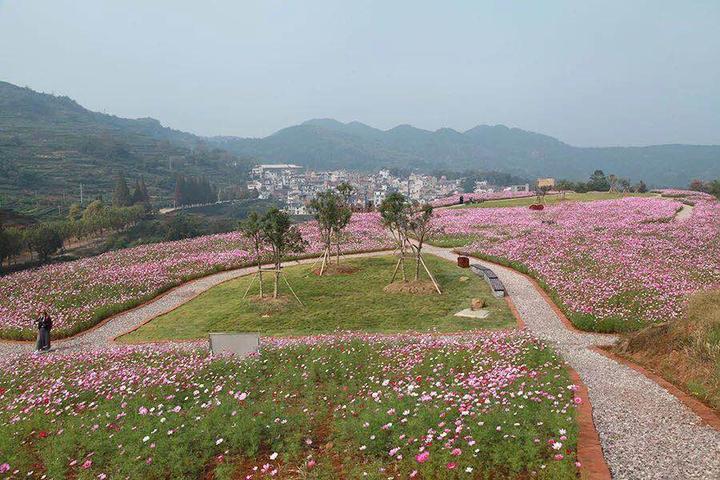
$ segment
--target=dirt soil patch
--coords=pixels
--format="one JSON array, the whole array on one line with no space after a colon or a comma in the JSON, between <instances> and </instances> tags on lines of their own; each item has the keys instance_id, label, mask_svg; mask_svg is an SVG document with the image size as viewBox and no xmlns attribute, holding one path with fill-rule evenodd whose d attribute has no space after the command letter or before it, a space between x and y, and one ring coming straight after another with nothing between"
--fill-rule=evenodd
<instances>
[{"instance_id":1,"label":"dirt soil patch","mask_svg":"<svg viewBox=\"0 0 720 480\"><path fill-rule=\"evenodd\" d=\"M347 275L355 273L359 270L357 267L351 265L345 264L339 264L341 265L333 264L328 264L325 268L322 275ZM320 268L322 267L318 267L313 270L313 274L320 275Z\"/></svg>"},{"instance_id":2,"label":"dirt soil patch","mask_svg":"<svg viewBox=\"0 0 720 480\"><path fill-rule=\"evenodd\" d=\"M419 295L438 294L432 282L428 280L421 280L419 281L395 282L388 285L382 289L387 293L405 293Z\"/></svg>"}]
</instances>

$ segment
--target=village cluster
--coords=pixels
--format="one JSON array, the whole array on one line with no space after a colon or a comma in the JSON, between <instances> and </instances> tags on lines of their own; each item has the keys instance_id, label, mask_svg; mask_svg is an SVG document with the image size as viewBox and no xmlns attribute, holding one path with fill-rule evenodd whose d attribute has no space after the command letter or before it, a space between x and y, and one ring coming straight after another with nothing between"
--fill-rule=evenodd
<instances>
[{"instance_id":1,"label":"village cluster","mask_svg":"<svg viewBox=\"0 0 720 480\"><path fill-rule=\"evenodd\" d=\"M327 171L314 171L298 165L290 164L263 164L253 167L247 187L256 191L261 199L273 198L281 202L289 213L300 215L309 214L307 203L318 193L346 182L355 187L351 201L356 209L376 207L392 192L400 192L411 200L426 203L441 198L463 193L462 179L452 179L417 173L411 173L407 176L394 175L389 169L383 169L371 174L343 170ZM506 186L491 185L488 181L478 181L475 185L474 193L492 193L505 191L509 193L530 191L530 184Z\"/></svg>"}]
</instances>

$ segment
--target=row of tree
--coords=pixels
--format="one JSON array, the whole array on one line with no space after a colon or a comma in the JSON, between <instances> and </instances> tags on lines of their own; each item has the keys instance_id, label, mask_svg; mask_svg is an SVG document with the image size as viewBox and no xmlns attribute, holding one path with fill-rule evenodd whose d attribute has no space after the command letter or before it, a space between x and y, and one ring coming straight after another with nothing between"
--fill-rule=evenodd
<instances>
[{"instance_id":1,"label":"row of tree","mask_svg":"<svg viewBox=\"0 0 720 480\"><path fill-rule=\"evenodd\" d=\"M251 190L239 185L230 185L219 190L205 177L194 177L178 174L175 178L175 186L174 201L176 206L203 204L212 203L218 200L239 200L257 198L258 194L255 190ZM148 212L152 209L151 199L143 177L136 179L132 192L123 173L117 175L112 197L112 205L116 207L124 207L136 205L143 205Z\"/></svg>"},{"instance_id":2,"label":"row of tree","mask_svg":"<svg viewBox=\"0 0 720 480\"><path fill-rule=\"evenodd\" d=\"M131 193L124 175L121 173L117 176L112 198L112 205L115 207L128 207L136 205L142 205L146 211L150 211L152 207L150 197L142 175L136 182L132 193Z\"/></svg>"},{"instance_id":3,"label":"row of tree","mask_svg":"<svg viewBox=\"0 0 720 480\"><path fill-rule=\"evenodd\" d=\"M633 185L629 179L616 176L612 174L607 175L601 170L595 170L587 182L575 182L568 180L559 180L555 187L558 190L571 190L580 193L595 191L627 192L644 193L648 191L646 184L642 180Z\"/></svg>"},{"instance_id":4,"label":"row of tree","mask_svg":"<svg viewBox=\"0 0 720 480\"><path fill-rule=\"evenodd\" d=\"M176 184L174 198L175 206L178 207L185 205L191 205L212 203L216 201L218 197L218 193L216 187L210 183L206 177L190 177L178 174L176 177Z\"/></svg>"},{"instance_id":5,"label":"row of tree","mask_svg":"<svg viewBox=\"0 0 720 480\"><path fill-rule=\"evenodd\" d=\"M288 214L273 207L263 215L251 211L246 219L240 222L239 229L251 242L257 264L257 272L255 277L259 280L261 299L264 294L262 272L270 270L273 275L273 298L277 298L282 262L287 254L304 252L306 244L297 228L292 222ZM395 192L389 195L384 199L380 207L380 213L383 224L391 232L397 243L398 260L391 280L391 284L400 270L403 281L407 281L405 259L410 251L415 259L415 281L419 280L421 266L425 269L439 294L441 289L422 258L422 250L424 242L433 229L433 206L410 202L403 194ZM350 220L352 213L349 200L353 190L349 184L343 183L335 190L329 190L319 193L310 203L324 247L320 276L324 273L325 267L329 261L333 244L336 248L336 265L340 262L341 245L346 239L343 233ZM263 252L270 250L273 268L262 268ZM248 293L253 283L251 282L244 296Z\"/></svg>"},{"instance_id":6,"label":"row of tree","mask_svg":"<svg viewBox=\"0 0 720 480\"><path fill-rule=\"evenodd\" d=\"M9 227L4 229L0 223L0 269L5 261L12 261L26 252L30 252L31 256L36 255L39 262L46 262L50 256L63 249L67 241L74 239L79 240L96 237L106 233L120 231L134 225L147 215L143 205L137 205L130 207L107 207L99 199L91 203L84 210L78 205L71 206L68 218L64 220L42 223L25 228Z\"/></svg>"},{"instance_id":7,"label":"row of tree","mask_svg":"<svg viewBox=\"0 0 720 480\"><path fill-rule=\"evenodd\" d=\"M696 179L691 182L689 188L690 190L702 192L710 194L720 199L720 179L713 180L708 182Z\"/></svg>"}]
</instances>

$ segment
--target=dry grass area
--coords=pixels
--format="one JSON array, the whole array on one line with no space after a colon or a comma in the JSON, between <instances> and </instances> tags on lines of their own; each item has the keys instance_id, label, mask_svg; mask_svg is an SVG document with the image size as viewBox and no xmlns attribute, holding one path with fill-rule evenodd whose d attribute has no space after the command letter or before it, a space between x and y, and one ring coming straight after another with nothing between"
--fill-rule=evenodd
<instances>
[{"instance_id":1,"label":"dry grass area","mask_svg":"<svg viewBox=\"0 0 720 480\"><path fill-rule=\"evenodd\" d=\"M686 317L679 321L651 326L628 336L616 349L616 353L623 355L661 375L667 380L695 396L716 410L720 412L720 290L696 294L690 300Z\"/></svg>"}]
</instances>

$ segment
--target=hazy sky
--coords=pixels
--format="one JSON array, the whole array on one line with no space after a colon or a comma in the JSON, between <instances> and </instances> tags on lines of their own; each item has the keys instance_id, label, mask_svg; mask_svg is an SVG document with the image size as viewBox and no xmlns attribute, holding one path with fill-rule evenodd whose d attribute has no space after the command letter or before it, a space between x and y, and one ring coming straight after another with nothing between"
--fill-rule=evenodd
<instances>
[{"instance_id":1,"label":"hazy sky","mask_svg":"<svg viewBox=\"0 0 720 480\"><path fill-rule=\"evenodd\" d=\"M265 0L191 1L169 0L66 1L0 0L0 79L45 92L68 95L90 109L128 117L151 116L172 127L205 135L263 136L309 118L332 117L343 121L358 120L383 129L407 122L422 128L451 127L462 131L478 124L504 124L549 134L576 145L630 145L664 143L720 143L720 1L604 0L435 1Z\"/></svg>"}]
</instances>

